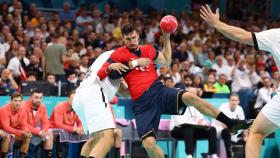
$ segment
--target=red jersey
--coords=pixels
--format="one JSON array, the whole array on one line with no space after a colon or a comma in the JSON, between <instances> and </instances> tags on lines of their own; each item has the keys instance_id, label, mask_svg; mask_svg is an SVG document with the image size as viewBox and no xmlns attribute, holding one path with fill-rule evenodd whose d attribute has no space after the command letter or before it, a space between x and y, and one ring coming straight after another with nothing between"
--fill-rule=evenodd
<instances>
[{"instance_id":1,"label":"red jersey","mask_svg":"<svg viewBox=\"0 0 280 158\"><path fill-rule=\"evenodd\" d=\"M51 115L50 122L50 126L53 128L58 128L63 129L70 132L74 132L74 128L76 124L76 127L82 127L82 124L78 116L75 112L74 110L70 111L68 107L70 107L69 106L67 102L63 102L56 105L56 106L53 111Z\"/></svg>"},{"instance_id":2,"label":"red jersey","mask_svg":"<svg viewBox=\"0 0 280 158\"><path fill-rule=\"evenodd\" d=\"M30 103L30 100L26 100L24 103L23 108L25 108L27 113L27 123L28 129L33 133L31 134L39 135L39 134L41 130L46 131L49 129L49 121L48 119L46 107L42 104L39 106L35 114L34 110L33 112L31 101Z\"/></svg>"},{"instance_id":3,"label":"red jersey","mask_svg":"<svg viewBox=\"0 0 280 158\"><path fill-rule=\"evenodd\" d=\"M124 46L117 49L112 53L110 57L110 61L114 62L127 63L133 60L140 58L148 58L152 61L148 67L136 67L127 74L124 78L128 86L132 99L135 100L143 94L158 77L156 71L155 66L153 61L157 58L158 54L158 52L153 45L144 45L139 47L140 51L140 55L136 55L136 53L131 52L128 48ZM98 77L102 80L108 75L106 71L110 63L106 62L98 72Z\"/></svg>"},{"instance_id":4,"label":"red jersey","mask_svg":"<svg viewBox=\"0 0 280 158\"><path fill-rule=\"evenodd\" d=\"M27 117L25 109L21 107L22 108L19 108L17 112L14 112L12 109L10 104L8 104L1 108L1 116L0 118L3 130L8 133L13 134L14 134L17 136L21 136L24 131L28 131L27 122Z\"/></svg>"}]
</instances>

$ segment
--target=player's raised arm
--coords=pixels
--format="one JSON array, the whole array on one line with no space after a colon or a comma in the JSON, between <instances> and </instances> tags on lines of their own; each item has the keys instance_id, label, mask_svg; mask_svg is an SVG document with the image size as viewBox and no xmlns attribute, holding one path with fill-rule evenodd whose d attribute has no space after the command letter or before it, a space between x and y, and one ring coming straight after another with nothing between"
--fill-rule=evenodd
<instances>
[{"instance_id":1,"label":"player's raised arm","mask_svg":"<svg viewBox=\"0 0 280 158\"><path fill-rule=\"evenodd\" d=\"M158 54L158 56L155 61L155 63L167 66L169 66L171 62L171 58L172 54L171 47L170 37L170 33L166 33L162 31L163 33L164 41L163 45L164 43L162 51Z\"/></svg>"},{"instance_id":2,"label":"player's raised arm","mask_svg":"<svg viewBox=\"0 0 280 158\"><path fill-rule=\"evenodd\" d=\"M253 46L254 44L253 40L252 33L240 28L228 25L229 24L224 23L219 20L219 9L217 9L215 13L212 12L210 7L206 4L206 5L201 7L200 11L200 15L203 20L209 25L214 28L221 33L227 37L233 40L246 44Z\"/></svg>"}]
</instances>

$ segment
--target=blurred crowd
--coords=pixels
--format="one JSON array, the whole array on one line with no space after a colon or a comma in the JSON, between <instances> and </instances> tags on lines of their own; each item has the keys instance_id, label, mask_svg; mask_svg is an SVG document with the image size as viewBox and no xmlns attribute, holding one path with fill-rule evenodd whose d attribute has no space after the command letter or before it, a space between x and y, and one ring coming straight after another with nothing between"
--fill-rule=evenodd
<instances>
[{"instance_id":1,"label":"blurred crowd","mask_svg":"<svg viewBox=\"0 0 280 158\"><path fill-rule=\"evenodd\" d=\"M83 78L89 67L102 52L122 46L122 38L120 27L125 23L129 23L133 24L140 35L141 44L153 44L160 49L164 46L159 25L160 18L168 12L151 11L147 14L136 8L129 11L120 11L117 6L107 4L100 10L95 4L89 11L88 6L82 6L77 10L71 10L70 4L64 3L62 11L46 14L37 8L35 4L31 4L28 10L22 10L22 3L18 0L13 0L11 4L5 2L1 3L0 14L0 70L1 74L0 85L0 95L9 95L16 91L21 91L22 84L26 82L46 81L52 85L57 86L57 80L67 84L67 91L75 89ZM227 39L220 34L209 27L202 21L197 13L188 14L184 12L177 14L171 11L169 14L176 16L179 22L179 26L177 30L171 34L172 50L172 55L173 61L170 67L158 66L158 72L160 80L170 76L175 87L187 90L189 86L197 88L199 96L215 93L226 93L237 92L245 89L256 90L256 95L263 88L272 93L278 88L280 76L275 62L269 52L262 51L258 52L253 48ZM280 27L280 21L265 21L263 17L249 16L245 21L230 21L226 18L222 17L224 21L228 22L233 25L240 26L247 30L256 32L276 27ZM258 103L255 108L258 108L264 103ZM128 95L124 93L119 93L122 95ZM261 101L266 102L267 98Z\"/></svg>"}]
</instances>

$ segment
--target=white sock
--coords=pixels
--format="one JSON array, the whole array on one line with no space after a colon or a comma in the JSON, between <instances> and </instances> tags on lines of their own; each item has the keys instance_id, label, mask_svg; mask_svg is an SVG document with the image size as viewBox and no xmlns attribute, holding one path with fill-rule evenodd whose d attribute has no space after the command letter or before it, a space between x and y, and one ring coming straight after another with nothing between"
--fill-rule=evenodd
<instances>
[{"instance_id":1,"label":"white sock","mask_svg":"<svg viewBox=\"0 0 280 158\"><path fill-rule=\"evenodd\" d=\"M187 157L185 158L193 158L192 155L187 155Z\"/></svg>"}]
</instances>

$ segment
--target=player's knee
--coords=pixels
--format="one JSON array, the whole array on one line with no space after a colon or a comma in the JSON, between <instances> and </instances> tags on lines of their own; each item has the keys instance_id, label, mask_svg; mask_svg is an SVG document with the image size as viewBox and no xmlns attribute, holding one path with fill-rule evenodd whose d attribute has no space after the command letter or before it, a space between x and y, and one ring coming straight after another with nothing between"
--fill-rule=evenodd
<instances>
[{"instance_id":1,"label":"player's knee","mask_svg":"<svg viewBox=\"0 0 280 158\"><path fill-rule=\"evenodd\" d=\"M144 139L143 138L142 143L143 145L146 150L153 150L154 149L156 145L156 141L154 137L148 137Z\"/></svg>"},{"instance_id":2,"label":"player's knee","mask_svg":"<svg viewBox=\"0 0 280 158\"><path fill-rule=\"evenodd\" d=\"M3 137L3 141L9 143L11 140L11 136L7 134L4 136Z\"/></svg>"},{"instance_id":3,"label":"player's knee","mask_svg":"<svg viewBox=\"0 0 280 158\"><path fill-rule=\"evenodd\" d=\"M249 138L255 139L258 138L263 138L267 135L265 133L259 130L250 130Z\"/></svg>"},{"instance_id":4,"label":"player's knee","mask_svg":"<svg viewBox=\"0 0 280 158\"><path fill-rule=\"evenodd\" d=\"M181 98L183 103L188 105L192 105L191 102L191 101L195 99L195 95L189 92L185 92L183 93Z\"/></svg>"},{"instance_id":5,"label":"player's knee","mask_svg":"<svg viewBox=\"0 0 280 158\"><path fill-rule=\"evenodd\" d=\"M25 144L29 144L31 140L31 138L29 137L24 137L22 141L24 145Z\"/></svg>"}]
</instances>

